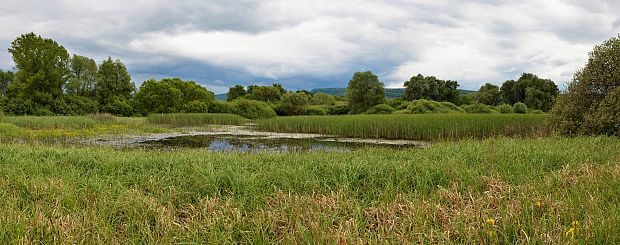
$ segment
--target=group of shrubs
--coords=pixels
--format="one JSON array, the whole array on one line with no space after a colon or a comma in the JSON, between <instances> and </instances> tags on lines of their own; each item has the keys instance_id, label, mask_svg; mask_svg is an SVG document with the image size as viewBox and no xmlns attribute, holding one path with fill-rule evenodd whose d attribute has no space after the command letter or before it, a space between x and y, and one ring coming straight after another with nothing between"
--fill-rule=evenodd
<instances>
[{"instance_id":1,"label":"group of shrubs","mask_svg":"<svg viewBox=\"0 0 620 245\"><path fill-rule=\"evenodd\" d=\"M513 105L504 104L497 106L491 106L479 103L459 106L449 102L440 102L422 99L410 101L398 100L389 101L389 104L380 104L371 108L364 113L369 114L428 114L451 113L491 114L497 113L508 114L514 113L519 114L533 113L538 114L543 112L539 110L534 110L528 109L524 103L516 103Z\"/></svg>"}]
</instances>

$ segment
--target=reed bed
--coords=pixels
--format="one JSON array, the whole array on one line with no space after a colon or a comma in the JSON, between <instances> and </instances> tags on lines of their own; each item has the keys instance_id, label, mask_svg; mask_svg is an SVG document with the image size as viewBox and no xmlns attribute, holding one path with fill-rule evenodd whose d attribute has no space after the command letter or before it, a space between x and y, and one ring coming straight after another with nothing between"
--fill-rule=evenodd
<instances>
[{"instance_id":1,"label":"reed bed","mask_svg":"<svg viewBox=\"0 0 620 245\"><path fill-rule=\"evenodd\" d=\"M434 141L475 138L480 139L498 136L523 137L539 136L547 134L544 124L546 115L534 114L521 115L513 114L509 115L501 114L424 114L420 115L357 115L335 116L315 116L281 117L256 121L257 128L264 131L299 133L312 133L333 135L356 138L374 138L420 140Z\"/></svg>"},{"instance_id":2,"label":"reed bed","mask_svg":"<svg viewBox=\"0 0 620 245\"><path fill-rule=\"evenodd\" d=\"M102 124L103 122L89 116L4 116L0 118L0 123L12 124L21 128L32 129L82 129L91 128L98 124Z\"/></svg>"},{"instance_id":3,"label":"reed bed","mask_svg":"<svg viewBox=\"0 0 620 245\"><path fill-rule=\"evenodd\" d=\"M376 244L523 244L614 244L620 242L620 141L615 138L580 138L511 139L507 138L438 143L429 148L402 150L371 148L339 153L266 153L262 154L214 153L198 150L167 151L117 150L106 148L72 148L0 143L0 244L172 244L227 244L231 243L272 244L365 243Z\"/></svg>"},{"instance_id":4,"label":"reed bed","mask_svg":"<svg viewBox=\"0 0 620 245\"><path fill-rule=\"evenodd\" d=\"M230 114L202 113L175 113L173 114L151 114L147 117L147 121L152 124L161 125L167 125L175 127L195 126L218 125L239 125L250 121L238 115Z\"/></svg>"}]
</instances>

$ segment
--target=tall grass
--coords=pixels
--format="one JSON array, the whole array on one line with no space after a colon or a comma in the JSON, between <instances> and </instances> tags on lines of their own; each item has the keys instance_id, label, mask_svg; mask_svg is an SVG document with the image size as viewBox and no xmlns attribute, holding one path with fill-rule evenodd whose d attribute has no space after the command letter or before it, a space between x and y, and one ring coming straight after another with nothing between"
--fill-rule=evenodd
<instances>
[{"instance_id":1,"label":"tall grass","mask_svg":"<svg viewBox=\"0 0 620 245\"><path fill-rule=\"evenodd\" d=\"M102 122L88 116L4 116L0 118L0 123L12 124L22 128L33 129L80 129L91 128L98 124L101 124Z\"/></svg>"},{"instance_id":2,"label":"tall grass","mask_svg":"<svg viewBox=\"0 0 620 245\"><path fill-rule=\"evenodd\" d=\"M230 114L199 113L176 113L174 114L150 114L147 119L149 123L153 124L162 125L168 125L177 127L190 126L219 125L237 125L242 124L249 121L241 116Z\"/></svg>"},{"instance_id":3,"label":"tall grass","mask_svg":"<svg viewBox=\"0 0 620 245\"><path fill-rule=\"evenodd\" d=\"M257 127L261 130L280 132L303 133L313 133L335 135L344 137L367 138L406 139L413 140L444 140L474 138L480 139L496 136L535 136L544 134L544 123L545 115L504 115L494 114L490 115L474 114L425 114L421 115L358 115L336 116L316 116L282 117L257 121Z\"/></svg>"},{"instance_id":4,"label":"tall grass","mask_svg":"<svg viewBox=\"0 0 620 245\"><path fill-rule=\"evenodd\" d=\"M441 142L424 149L398 150L374 148L338 153L302 153L273 154L212 153L198 150L166 151L119 150L104 148L71 148L0 144L0 243L113 243L216 243L376 243L505 244L538 243L611 244L620 242L620 140L613 138L591 138L513 139L503 138L478 141Z\"/></svg>"}]
</instances>

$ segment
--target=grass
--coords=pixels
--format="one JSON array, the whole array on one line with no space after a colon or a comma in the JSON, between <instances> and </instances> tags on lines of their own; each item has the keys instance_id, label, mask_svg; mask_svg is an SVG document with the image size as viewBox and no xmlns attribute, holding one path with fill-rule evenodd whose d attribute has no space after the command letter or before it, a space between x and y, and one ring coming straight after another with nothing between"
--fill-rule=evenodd
<instances>
[{"instance_id":1,"label":"grass","mask_svg":"<svg viewBox=\"0 0 620 245\"><path fill-rule=\"evenodd\" d=\"M441 140L467 139L472 138L480 139L498 136L512 136L525 137L546 135L544 124L546 115L491 114L493 115L473 114L425 114L423 115L358 115L336 116L316 116L282 117L257 121L258 129L268 131L298 133L313 133L335 135L343 137L362 138L376 138L422 140L436 141Z\"/></svg>"},{"instance_id":2,"label":"grass","mask_svg":"<svg viewBox=\"0 0 620 245\"><path fill-rule=\"evenodd\" d=\"M150 114L148 117L148 122L152 124L165 125L176 127L198 126L213 125L239 125L250 121L240 116L231 114L199 113L177 113L175 114Z\"/></svg>"},{"instance_id":3,"label":"grass","mask_svg":"<svg viewBox=\"0 0 620 245\"><path fill-rule=\"evenodd\" d=\"M198 150L166 151L121 150L105 148L69 148L0 143L0 243L307 243L531 243L619 243L620 236L620 139L602 137L598 138L493 139L435 143L431 148L403 150L371 148L342 153L266 153L262 154L214 153Z\"/></svg>"}]
</instances>

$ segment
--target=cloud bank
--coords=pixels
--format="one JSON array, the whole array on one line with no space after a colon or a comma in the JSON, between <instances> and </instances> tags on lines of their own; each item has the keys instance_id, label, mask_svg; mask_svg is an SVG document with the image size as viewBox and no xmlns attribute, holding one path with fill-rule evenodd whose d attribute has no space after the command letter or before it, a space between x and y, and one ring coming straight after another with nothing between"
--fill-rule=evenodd
<instances>
[{"instance_id":1,"label":"cloud bank","mask_svg":"<svg viewBox=\"0 0 620 245\"><path fill-rule=\"evenodd\" d=\"M267 84L277 81L292 89L308 89L318 87L344 87L354 71L373 70L387 86L399 87L410 77L419 73L459 81L462 88L475 89L487 82L499 84L505 80L517 78L522 72L530 72L555 81L560 85L569 81L576 70L583 66L592 46L618 34L620 30L620 2L609 0L519 0L477 0L469 1L447 0L428 1L416 0L397 0L375 1L368 0L314 1L270 0L257 1L243 0L182 0L92 1L62 0L58 1L4 0L0 5L0 47L6 50L14 38L23 33L32 32L57 40L71 52L101 60L109 56L123 60L128 67L136 84L148 78L177 77L195 80L218 93L235 84ZM0 68L11 68L12 63L8 52L0 52Z\"/></svg>"}]
</instances>

